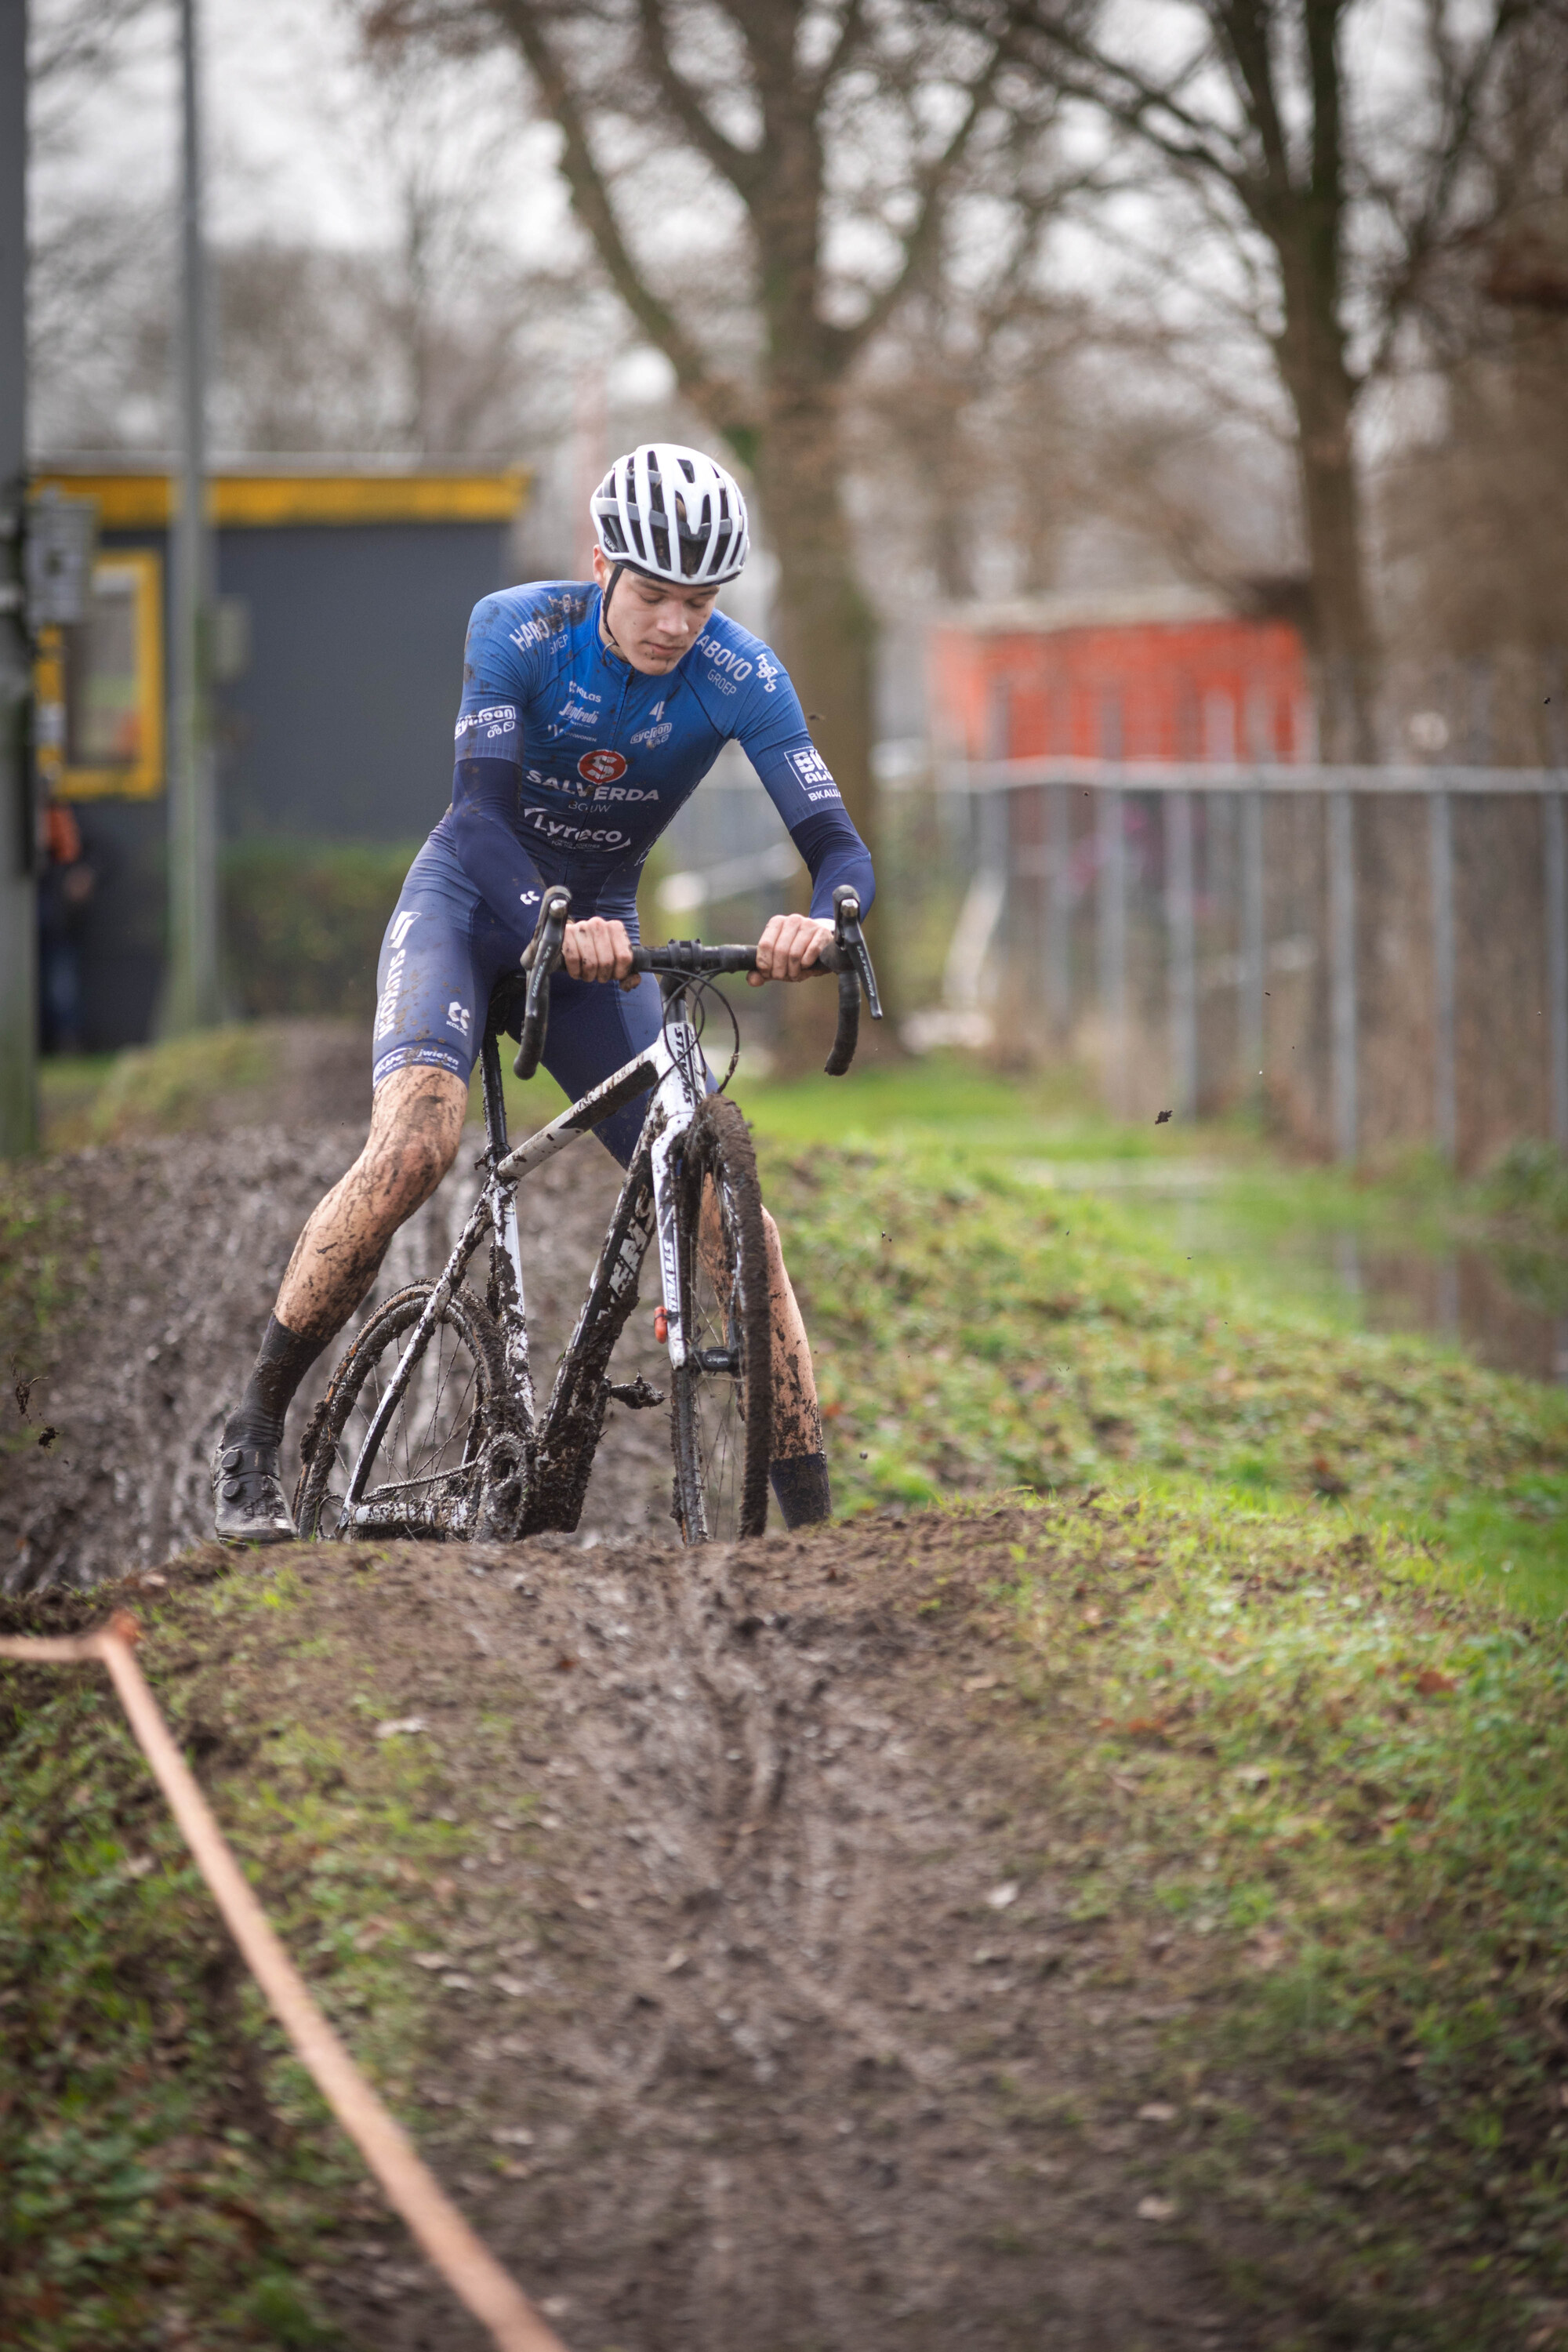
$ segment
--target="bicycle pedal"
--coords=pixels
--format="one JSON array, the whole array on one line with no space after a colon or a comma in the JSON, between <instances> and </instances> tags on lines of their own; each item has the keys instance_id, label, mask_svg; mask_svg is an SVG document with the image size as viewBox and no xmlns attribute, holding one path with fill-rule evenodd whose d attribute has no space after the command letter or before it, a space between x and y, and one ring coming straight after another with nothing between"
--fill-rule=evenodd
<instances>
[{"instance_id":1,"label":"bicycle pedal","mask_svg":"<svg viewBox=\"0 0 1568 2352\"><path fill-rule=\"evenodd\" d=\"M633 1410L662 1406L666 1402L665 1391L651 1386L640 1374L633 1383L608 1383L608 1391L611 1398Z\"/></svg>"}]
</instances>

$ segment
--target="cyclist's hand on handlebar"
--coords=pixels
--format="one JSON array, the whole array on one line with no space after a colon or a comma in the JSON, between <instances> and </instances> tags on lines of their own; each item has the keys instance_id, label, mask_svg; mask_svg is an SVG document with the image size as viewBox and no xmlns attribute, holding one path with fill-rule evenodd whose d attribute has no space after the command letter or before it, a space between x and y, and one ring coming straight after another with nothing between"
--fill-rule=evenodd
<instances>
[{"instance_id":1,"label":"cyclist's hand on handlebar","mask_svg":"<svg viewBox=\"0 0 1568 2352\"><path fill-rule=\"evenodd\" d=\"M631 971L632 945L626 927L620 920L594 918L566 924L563 945L563 961L571 977L590 982L617 982L629 991L640 985L640 979Z\"/></svg>"},{"instance_id":2,"label":"cyclist's hand on handlebar","mask_svg":"<svg viewBox=\"0 0 1568 2352\"><path fill-rule=\"evenodd\" d=\"M749 985L761 986L770 978L792 982L800 981L817 961L822 950L835 940L834 922L794 912L771 918L757 942L757 968L749 977Z\"/></svg>"}]
</instances>

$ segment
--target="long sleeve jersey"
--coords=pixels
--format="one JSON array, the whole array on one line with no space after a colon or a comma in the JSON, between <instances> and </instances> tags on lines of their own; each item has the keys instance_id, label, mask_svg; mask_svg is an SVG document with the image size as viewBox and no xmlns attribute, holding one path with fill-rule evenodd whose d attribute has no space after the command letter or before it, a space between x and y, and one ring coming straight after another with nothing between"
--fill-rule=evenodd
<instances>
[{"instance_id":1,"label":"long sleeve jersey","mask_svg":"<svg viewBox=\"0 0 1568 2352\"><path fill-rule=\"evenodd\" d=\"M731 740L743 747L813 878L812 913L831 916L834 887L848 881L868 908L875 888L868 853L846 812L834 777L812 742L795 688L765 644L716 610L692 648L672 670L658 677L639 674L601 639L599 589L590 583L542 583L514 587L481 600L470 617L451 806L437 829L493 912L514 929L531 932L540 879L571 888L574 915L629 912L647 853Z\"/></svg>"}]
</instances>

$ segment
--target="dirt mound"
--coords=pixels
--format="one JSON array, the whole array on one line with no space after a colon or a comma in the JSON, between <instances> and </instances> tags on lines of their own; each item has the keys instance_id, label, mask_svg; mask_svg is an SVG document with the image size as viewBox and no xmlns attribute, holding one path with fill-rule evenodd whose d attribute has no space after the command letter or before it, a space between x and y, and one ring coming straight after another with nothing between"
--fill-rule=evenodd
<instances>
[{"instance_id":1,"label":"dirt mound","mask_svg":"<svg viewBox=\"0 0 1568 2352\"><path fill-rule=\"evenodd\" d=\"M0 1512L0 1560L6 1590L30 1590L59 1581L86 1585L162 1559L211 1533L208 1462L223 1420L243 1383L279 1279L305 1215L359 1149L359 1105L334 1129L257 1128L221 1135L183 1135L102 1147L42 1163L32 1179L85 1286L47 1361L18 1364L21 1374L43 1373L29 1400L32 1424L58 1434L7 1459ZM543 1389L584 1294L619 1182L619 1171L591 1140L561 1156L529 1181L518 1198L536 1372ZM612 1407L582 1524L584 1538L664 1526L669 1507L669 1448L666 1415ZM474 1197L478 1131L436 1198L396 1236L370 1303L441 1266ZM650 1313L636 1315L616 1356L617 1377L659 1376ZM301 1390L286 1437L290 1475L300 1433L342 1348L331 1349ZM321 1066L312 1062L308 1084L319 1089Z\"/></svg>"}]
</instances>

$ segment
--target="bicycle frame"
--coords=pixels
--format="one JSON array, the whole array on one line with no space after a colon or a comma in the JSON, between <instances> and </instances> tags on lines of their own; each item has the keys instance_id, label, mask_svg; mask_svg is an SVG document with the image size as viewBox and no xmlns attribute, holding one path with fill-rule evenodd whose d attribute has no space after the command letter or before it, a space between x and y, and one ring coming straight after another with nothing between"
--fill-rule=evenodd
<instances>
[{"instance_id":1,"label":"bicycle frame","mask_svg":"<svg viewBox=\"0 0 1568 2352\"><path fill-rule=\"evenodd\" d=\"M338 1520L340 1536L376 1523L362 1503L372 1465L444 1311L488 1233L492 1238L490 1302L500 1328L509 1382L508 1406L525 1456L524 1515L543 1463L548 1461L584 1402L575 1393L585 1345L598 1319L625 1303L637 1284L649 1240L657 1230L662 1300L672 1370L686 1363L678 1265L673 1160L706 1092L702 1055L686 1003L688 982L677 976L665 983L666 1013L660 1034L648 1047L520 1146L508 1148L497 1034L488 1022L481 1056L487 1140L484 1184L431 1295L411 1333L360 1446ZM515 1195L521 1180L651 1087L652 1097L588 1292L559 1367L548 1407L540 1421L531 1366ZM475 1522L485 1514L481 1491Z\"/></svg>"}]
</instances>

